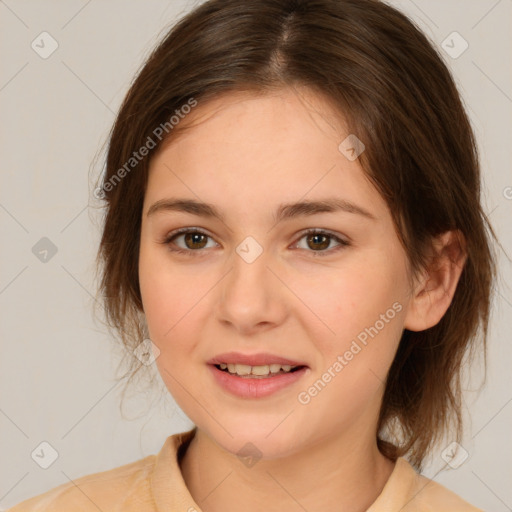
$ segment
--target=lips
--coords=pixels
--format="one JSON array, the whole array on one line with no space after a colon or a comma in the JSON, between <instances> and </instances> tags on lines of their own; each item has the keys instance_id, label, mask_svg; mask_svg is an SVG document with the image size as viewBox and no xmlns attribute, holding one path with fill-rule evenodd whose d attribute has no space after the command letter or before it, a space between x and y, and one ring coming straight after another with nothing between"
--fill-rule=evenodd
<instances>
[{"instance_id":1,"label":"lips","mask_svg":"<svg viewBox=\"0 0 512 512\"><path fill-rule=\"evenodd\" d=\"M267 353L251 354L253 355L234 352L230 352L217 355L213 358L206 362L211 365L230 364L238 364L252 366L261 366L275 364L286 365L293 367L307 367L308 365L304 362L293 360L277 355Z\"/></svg>"},{"instance_id":2,"label":"lips","mask_svg":"<svg viewBox=\"0 0 512 512\"><path fill-rule=\"evenodd\" d=\"M243 398L263 398L274 394L294 384L309 372L309 367L304 362L283 357L278 355L266 353L252 354L245 354L234 352L218 354L207 362L215 382L231 394Z\"/></svg>"}]
</instances>

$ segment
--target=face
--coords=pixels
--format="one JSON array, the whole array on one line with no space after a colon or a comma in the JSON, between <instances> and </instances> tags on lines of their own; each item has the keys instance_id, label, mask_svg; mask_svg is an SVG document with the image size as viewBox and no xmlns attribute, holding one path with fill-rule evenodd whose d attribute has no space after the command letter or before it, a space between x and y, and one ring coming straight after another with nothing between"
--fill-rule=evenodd
<instances>
[{"instance_id":1,"label":"face","mask_svg":"<svg viewBox=\"0 0 512 512\"><path fill-rule=\"evenodd\" d=\"M405 322L410 292L407 258L396 234L388 207L350 154L338 148L349 134L325 99L305 89L258 96L247 93L233 93L199 106L181 122L194 124L153 157L142 215L139 271L141 294L151 339L161 352L155 363L169 391L190 419L221 447L235 454L249 441L268 458L289 455L336 436L361 440L363 431L373 438L386 374L393 359Z\"/></svg>"}]
</instances>

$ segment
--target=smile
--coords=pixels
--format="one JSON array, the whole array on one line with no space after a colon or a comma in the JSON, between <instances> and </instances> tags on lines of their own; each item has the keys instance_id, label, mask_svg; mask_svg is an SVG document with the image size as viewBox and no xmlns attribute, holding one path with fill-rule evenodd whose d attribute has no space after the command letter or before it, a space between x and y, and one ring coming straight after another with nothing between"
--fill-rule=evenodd
<instances>
[{"instance_id":1,"label":"smile","mask_svg":"<svg viewBox=\"0 0 512 512\"><path fill-rule=\"evenodd\" d=\"M276 364L251 366L246 364L220 363L221 364L215 365L219 370L224 371L232 375L247 378L264 378L273 377L282 374L291 373L303 367L298 365L297 366Z\"/></svg>"}]
</instances>

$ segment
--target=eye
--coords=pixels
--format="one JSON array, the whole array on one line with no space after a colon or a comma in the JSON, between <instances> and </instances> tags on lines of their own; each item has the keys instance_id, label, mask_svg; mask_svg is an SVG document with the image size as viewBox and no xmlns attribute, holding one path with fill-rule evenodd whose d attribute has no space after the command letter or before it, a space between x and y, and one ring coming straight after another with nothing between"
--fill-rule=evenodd
<instances>
[{"instance_id":1,"label":"eye","mask_svg":"<svg viewBox=\"0 0 512 512\"><path fill-rule=\"evenodd\" d=\"M169 234L162 243L169 246L169 249L175 252L190 255L194 252L197 252L202 249L211 248L207 246L207 239L211 238L209 235L197 229L183 228ZM181 239L183 245L177 244L176 241ZM174 244L178 248L172 247Z\"/></svg>"},{"instance_id":2,"label":"eye","mask_svg":"<svg viewBox=\"0 0 512 512\"><path fill-rule=\"evenodd\" d=\"M316 253L315 255L323 256L342 249L350 244L349 242L325 230L312 229L303 232L299 242L295 246L305 250L312 249L310 252ZM333 248L329 249L330 244L333 240L339 244ZM306 240L306 246L299 247L300 240L304 240Z\"/></svg>"}]
</instances>

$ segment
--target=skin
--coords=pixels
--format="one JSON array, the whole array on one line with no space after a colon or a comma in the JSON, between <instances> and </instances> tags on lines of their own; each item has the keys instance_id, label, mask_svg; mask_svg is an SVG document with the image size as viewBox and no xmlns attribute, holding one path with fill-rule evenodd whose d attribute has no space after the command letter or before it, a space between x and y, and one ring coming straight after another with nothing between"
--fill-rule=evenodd
<instances>
[{"instance_id":1,"label":"skin","mask_svg":"<svg viewBox=\"0 0 512 512\"><path fill-rule=\"evenodd\" d=\"M202 511L313 510L363 512L376 500L395 466L379 452L376 442L376 427L387 371L392 363L403 329L422 330L436 324L449 306L466 256L450 231L435 241L438 260L435 269L411 276L405 252L398 239L387 204L366 178L358 160L351 161L337 148L349 133L326 99L307 89L285 89L271 94L231 93L196 107L181 123L191 125L152 158L142 217L139 271L142 299L151 339L161 351L156 363L166 387L199 430L180 464L185 482ZM205 362L219 353L232 351L248 353L267 352L308 363L309 371L298 382L266 398L244 399L230 395L216 384ZM377 322L396 303L401 309L307 405L296 398L324 374L360 333ZM317 200L332 196L347 200L370 212L376 219L345 211L319 213L275 223L272 214L280 203L302 200ZM172 197L203 201L217 206L225 221L176 211L163 211L147 216L148 210L156 201ZM263 253L250 264L237 254L236 247L249 235L262 247ZM199 228L210 236L187 244L183 233L167 245L162 242L170 232L182 227ZM324 239L301 234L307 228L325 229L351 244L343 247L331 237L327 248L319 249ZM236 453L250 441L263 456L252 468L244 465ZM192 256L173 252L170 248L188 249Z\"/></svg>"}]
</instances>

